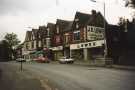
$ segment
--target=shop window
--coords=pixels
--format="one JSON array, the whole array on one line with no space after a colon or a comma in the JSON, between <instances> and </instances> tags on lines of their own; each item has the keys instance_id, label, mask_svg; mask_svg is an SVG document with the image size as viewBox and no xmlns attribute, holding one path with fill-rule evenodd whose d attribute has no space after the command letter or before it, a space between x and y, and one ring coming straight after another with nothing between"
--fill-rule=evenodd
<instances>
[{"instance_id":1,"label":"shop window","mask_svg":"<svg viewBox=\"0 0 135 90\"><path fill-rule=\"evenodd\" d=\"M91 27L91 32L95 31L93 29L95 28Z\"/></svg>"}]
</instances>

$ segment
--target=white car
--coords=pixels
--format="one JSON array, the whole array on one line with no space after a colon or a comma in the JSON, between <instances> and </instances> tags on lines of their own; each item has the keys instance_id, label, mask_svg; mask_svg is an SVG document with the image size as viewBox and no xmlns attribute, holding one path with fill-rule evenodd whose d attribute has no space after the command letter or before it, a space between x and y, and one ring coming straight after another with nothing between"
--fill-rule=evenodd
<instances>
[{"instance_id":1,"label":"white car","mask_svg":"<svg viewBox=\"0 0 135 90\"><path fill-rule=\"evenodd\" d=\"M59 63L64 64L65 64L68 63L66 64L70 63L70 64L74 63L74 59L65 57L62 57L59 59Z\"/></svg>"},{"instance_id":2,"label":"white car","mask_svg":"<svg viewBox=\"0 0 135 90\"><path fill-rule=\"evenodd\" d=\"M26 62L26 60L22 58L17 58L16 61L19 62Z\"/></svg>"}]
</instances>

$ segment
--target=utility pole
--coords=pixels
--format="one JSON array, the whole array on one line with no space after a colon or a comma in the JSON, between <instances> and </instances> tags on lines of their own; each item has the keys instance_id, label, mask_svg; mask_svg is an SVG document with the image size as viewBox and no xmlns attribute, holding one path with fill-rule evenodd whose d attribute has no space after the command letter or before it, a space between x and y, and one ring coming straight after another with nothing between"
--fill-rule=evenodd
<instances>
[{"instance_id":1,"label":"utility pole","mask_svg":"<svg viewBox=\"0 0 135 90\"><path fill-rule=\"evenodd\" d=\"M103 32L104 36L104 58L105 62L104 60L105 64L105 65L109 65L112 64L112 59L110 58L108 58L108 51L107 42L106 29L106 23L105 16L106 18L105 12L106 14L106 9L105 0L103 3L103 11L104 15L103 13L104 19L104 23L103 28L104 26L104 34ZM95 3L97 1L95 0L89 0Z\"/></svg>"},{"instance_id":2,"label":"utility pole","mask_svg":"<svg viewBox=\"0 0 135 90\"><path fill-rule=\"evenodd\" d=\"M105 16L106 18L105 12L106 14L105 10L106 6L105 8L105 2L103 2L104 10L104 16L103 14L104 18L104 47L105 45L104 54L105 61L106 59L108 54L107 43L106 30L106 23Z\"/></svg>"}]
</instances>

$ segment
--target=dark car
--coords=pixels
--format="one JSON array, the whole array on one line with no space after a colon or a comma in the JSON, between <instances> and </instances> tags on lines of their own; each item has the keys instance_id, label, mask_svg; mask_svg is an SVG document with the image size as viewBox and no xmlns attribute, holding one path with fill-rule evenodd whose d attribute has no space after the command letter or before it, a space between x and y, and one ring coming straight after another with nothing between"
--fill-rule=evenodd
<instances>
[{"instance_id":1,"label":"dark car","mask_svg":"<svg viewBox=\"0 0 135 90\"><path fill-rule=\"evenodd\" d=\"M36 62L45 63L49 63L51 61L46 57L38 56L40 57L38 57L34 59Z\"/></svg>"}]
</instances>

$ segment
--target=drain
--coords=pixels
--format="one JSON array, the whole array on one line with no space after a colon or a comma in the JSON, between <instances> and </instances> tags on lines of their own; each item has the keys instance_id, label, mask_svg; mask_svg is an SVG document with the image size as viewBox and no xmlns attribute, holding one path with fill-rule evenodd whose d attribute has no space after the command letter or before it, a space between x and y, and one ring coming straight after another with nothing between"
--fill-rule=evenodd
<instances>
[{"instance_id":1,"label":"drain","mask_svg":"<svg viewBox=\"0 0 135 90\"><path fill-rule=\"evenodd\" d=\"M94 68L89 68L91 69L87 69L90 70L98 70Z\"/></svg>"}]
</instances>

